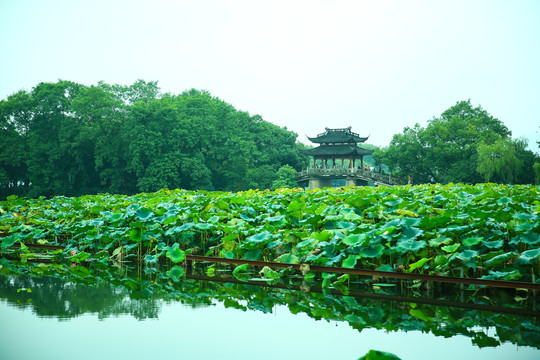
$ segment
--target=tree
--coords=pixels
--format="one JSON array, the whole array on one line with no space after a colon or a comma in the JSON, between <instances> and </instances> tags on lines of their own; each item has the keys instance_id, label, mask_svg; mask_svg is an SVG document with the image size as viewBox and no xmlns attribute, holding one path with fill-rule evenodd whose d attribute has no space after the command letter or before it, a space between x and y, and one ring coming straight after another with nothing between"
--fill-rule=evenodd
<instances>
[{"instance_id":1,"label":"tree","mask_svg":"<svg viewBox=\"0 0 540 360\"><path fill-rule=\"evenodd\" d=\"M480 107L473 107L469 100L460 102L442 113L440 117L430 120L425 128L417 124L412 128L406 127L402 134L395 134L388 149L379 155L389 167L395 169L395 174L405 180L409 175L417 182L428 182L431 177L442 183L454 182L475 183L483 181L481 175L476 171L478 155L477 148L480 143L490 145L498 140L509 138L510 132L500 120L493 117Z\"/></svg>"},{"instance_id":2,"label":"tree","mask_svg":"<svg viewBox=\"0 0 540 360\"><path fill-rule=\"evenodd\" d=\"M484 143L478 144L478 152L477 171L482 175L483 175L486 182L492 181L506 184L513 183L519 173L521 172L522 162L517 156L517 151L512 141L508 139L500 139L490 145Z\"/></svg>"},{"instance_id":3,"label":"tree","mask_svg":"<svg viewBox=\"0 0 540 360\"><path fill-rule=\"evenodd\" d=\"M277 178L272 184L272 189L274 190L280 188L292 188L299 187L295 179L296 172L294 168L286 164L279 168L277 174Z\"/></svg>"}]
</instances>

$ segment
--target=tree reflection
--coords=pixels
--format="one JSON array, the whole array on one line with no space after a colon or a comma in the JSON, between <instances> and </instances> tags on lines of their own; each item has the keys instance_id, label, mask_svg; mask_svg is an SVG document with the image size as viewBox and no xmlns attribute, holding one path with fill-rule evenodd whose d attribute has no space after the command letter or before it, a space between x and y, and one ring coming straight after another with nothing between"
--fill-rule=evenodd
<instances>
[{"instance_id":1,"label":"tree reflection","mask_svg":"<svg viewBox=\"0 0 540 360\"><path fill-rule=\"evenodd\" d=\"M540 327L537 323L540 312L536 303L536 295L517 292L476 289L446 296L449 291L448 285L429 286L429 291L422 293L417 289L406 286L392 286L373 291L373 285L366 286L359 282L346 288L321 287L317 281L306 284L301 276L269 284L260 280L240 281L227 272L220 276L210 277L202 273L190 273L180 280L167 278L166 272L152 269L130 271L97 264L91 269L82 267L72 268L55 265L18 264L0 260L0 297L9 303L22 308L31 308L39 317L55 317L61 320L67 320L84 314L96 314L101 320L108 317L128 314L140 320L158 317L163 303L174 301L193 307L208 306L215 302L223 303L224 307L272 313L276 305L288 307L292 314L304 313L315 320L339 321L346 322L359 331L369 328L384 329L388 331L409 331L414 330L433 333L438 336L448 337L460 334L468 337L479 347L496 346L503 342L510 342L519 345L540 348Z\"/></svg>"}]
</instances>

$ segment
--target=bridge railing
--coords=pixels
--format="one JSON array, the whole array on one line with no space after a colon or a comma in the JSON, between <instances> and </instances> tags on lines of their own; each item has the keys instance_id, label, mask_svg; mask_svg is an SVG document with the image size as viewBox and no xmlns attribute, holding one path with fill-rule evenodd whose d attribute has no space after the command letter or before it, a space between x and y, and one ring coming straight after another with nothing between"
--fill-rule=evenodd
<instances>
[{"instance_id":1,"label":"bridge railing","mask_svg":"<svg viewBox=\"0 0 540 360\"><path fill-rule=\"evenodd\" d=\"M348 177L346 176L354 177L370 181L383 183L386 184L396 185L400 183L397 179L388 174L384 174L373 171L363 169L351 168L308 168L297 173L296 177L300 180L315 176L327 177Z\"/></svg>"}]
</instances>

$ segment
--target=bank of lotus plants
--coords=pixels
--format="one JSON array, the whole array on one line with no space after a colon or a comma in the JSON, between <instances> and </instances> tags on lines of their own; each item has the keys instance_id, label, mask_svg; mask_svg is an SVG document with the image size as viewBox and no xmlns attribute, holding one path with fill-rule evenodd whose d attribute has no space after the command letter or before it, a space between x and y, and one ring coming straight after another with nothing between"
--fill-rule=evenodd
<instances>
[{"instance_id":1,"label":"bank of lotus plants","mask_svg":"<svg viewBox=\"0 0 540 360\"><path fill-rule=\"evenodd\" d=\"M0 203L0 241L2 253L7 256L17 256L24 261L36 255L25 245L31 243L66 245L65 250L51 251L50 256L60 255L74 263L86 261L112 262L140 262L153 266L163 260L179 264L189 254L256 260L431 274L538 282L540 243L540 191L538 186L510 186L491 184L470 185L450 184L444 185L353 187L320 190L282 189L274 191L218 192L167 190L130 196L103 194L73 198L65 197L26 199L13 196Z\"/></svg>"}]
</instances>

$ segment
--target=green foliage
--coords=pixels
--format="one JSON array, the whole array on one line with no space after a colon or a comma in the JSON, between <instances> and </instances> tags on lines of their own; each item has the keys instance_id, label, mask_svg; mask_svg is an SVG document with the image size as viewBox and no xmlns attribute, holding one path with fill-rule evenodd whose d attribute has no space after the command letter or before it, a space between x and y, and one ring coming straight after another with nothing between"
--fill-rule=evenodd
<instances>
[{"instance_id":1,"label":"green foliage","mask_svg":"<svg viewBox=\"0 0 540 360\"><path fill-rule=\"evenodd\" d=\"M83 255L86 261L100 261L109 257L125 261L144 261L151 264L160 259L168 259L175 263L183 262L186 253L230 258L362 268L406 271L459 276L462 268L467 276L533 281L539 277L538 249L540 245L540 192L536 186L483 184L475 186L450 184L445 186L438 185L379 187L354 187L307 191L287 189L239 192L235 193L176 190L162 190L156 193L142 193L135 196L108 195L86 196L75 198L57 197L47 200L43 198L30 200L13 196L0 204L0 252L20 256L30 254L23 244L59 242Z\"/></svg>"},{"instance_id":2,"label":"green foliage","mask_svg":"<svg viewBox=\"0 0 540 360\"><path fill-rule=\"evenodd\" d=\"M433 298L420 290L397 286L387 283L377 285L379 294L370 294L363 290L359 293L344 296L335 289L347 289L348 276L334 278L329 285L331 291L303 288L302 292L293 288L303 279L283 281L276 287L266 285L279 281L280 273L264 266L258 273L265 286L235 283L228 277L222 277L217 281L198 280L176 265L162 269L148 268L119 268L98 263L88 267L80 264L74 267L67 264L22 263L0 259L0 298L8 304L30 310L39 316L53 317L65 320L92 313L101 319L130 315L137 319L158 318L161 301L177 301L190 306L212 306L217 303L244 311L258 311L269 314L278 306L286 306L292 314L302 314L313 319L344 323L360 332L369 329L380 329L386 332L403 331L417 331L447 338L457 335L467 338L478 347L495 347L504 342L539 349L540 326L535 315L517 315L530 306L529 313L537 311L533 294L523 297L524 291L511 292L501 289L459 289L451 285L432 283ZM256 270L244 266L235 272L240 281L251 280ZM392 354L371 350L362 358L397 359ZM503 304L507 312L486 311L486 306ZM351 285L352 289L370 284L364 280ZM460 293L465 296L466 307L460 309ZM218 277L214 265L205 270ZM322 280L307 276L311 285ZM434 298L439 305L430 304Z\"/></svg>"},{"instance_id":3,"label":"green foliage","mask_svg":"<svg viewBox=\"0 0 540 360\"><path fill-rule=\"evenodd\" d=\"M129 86L101 84L88 87L68 81L38 84L31 92L21 91L0 102L0 141L7 146L0 147L0 198L15 194L33 197L63 195L73 196L102 192L126 194L154 191L164 188L177 188L207 190L213 189L238 191L253 188L270 188L278 176L280 167L288 163L293 169L301 169L307 160L296 148L296 134L266 122L260 116L238 111L228 104L206 92L193 89L179 95L161 94L156 82L145 82L140 80Z\"/></svg>"},{"instance_id":4,"label":"green foliage","mask_svg":"<svg viewBox=\"0 0 540 360\"><path fill-rule=\"evenodd\" d=\"M299 187L295 179L296 170L287 164L279 168L277 174L277 178L272 184L272 188L273 190L281 188L292 188Z\"/></svg>"},{"instance_id":5,"label":"green foliage","mask_svg":"<svg viewBox=\"0 0 540 360\"><path fill-rule=\"evenodd\" d=\"M513 183L520 171L521 173L522 162L517 156L517 151L512 142L506 139L498 139L497 141L490 145L481 142L478 146L478 150L477 171L484 176L486 182L492 181L502 183Z\"/></svg>"},{"instance_id":6,"label":"green foliage","mask_svg":"<svg viewBox=\"0 0 540 360\"><path fill-rule=\"evenodd\" d=\"M533 166L535 177L535 182L536 184L540 184L540 162L535 162Z\"/></svg>"},{"instance_id":7,"label":"green foliage","mask_svg":"<svg viewBox=\"0 0 540 360\"><path fill-rule=\"evenodd\" d=\"M493 117L480 107L473 107L470 101L461 101L441 114L441 116L430 120L425 128L417 124L413 127L406 127L402 133L394 135L390 145L386 150L382 150L373 156L386 164L393 170L395 175L401 176L405 181L410 175L415 183L428 183L432 177L439 183L480 183L489 174L491 178L498 171L490 169L484 157L479 164L479 154L485 154L489 151L484 148L479 152L480 144L489 147L497 143L510 144L509 140L510 132L501 121ZM506 146L505 151L508 155L504 163L512 167L509 173L499 170L500 176L506 179L511 177L515 178L521 171L522 162L526 158L530 160L531 153L515 141L514 147L518 153L513 153L510 145ZM525 177L517 182L527 182ZM515 161L516 156L519 161ZM497 165L499 169L502 165Z\"/></svg>"}]
</instances>

